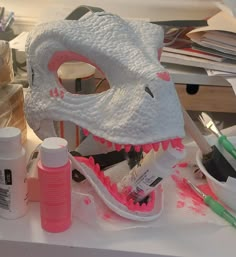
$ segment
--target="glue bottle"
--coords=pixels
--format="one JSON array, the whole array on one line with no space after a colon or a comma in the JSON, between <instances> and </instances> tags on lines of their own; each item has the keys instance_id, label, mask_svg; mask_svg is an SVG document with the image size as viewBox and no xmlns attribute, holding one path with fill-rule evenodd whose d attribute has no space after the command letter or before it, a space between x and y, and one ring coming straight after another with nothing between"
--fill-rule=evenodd
<instances>
[{"instance_id":1,"label":"glue bottle","mask_svg":"<svg viewBox=\"0 0 236 257\"><path fill-rule=\"evenodd\" d=\"M20 129L13 127L5 127L0 129L0 216L7 219L15 219L21 217L26 214L27 210L28 203L27 194L27 181L26 177L27 173L26 168L26 154L25 150L22 145L21 140L21 133Z\"/></svg>"},{"instance_id":2,"label":"glue bottle","mask_svg":"<svg viewBox=\"0 0 236 257\"><path fill-rule=\"evenodd\" d=\"M136 202L142 201L146 197L156 188L163 178L167 177L174 171L173 167L181 160L185 157L185 150L181 148L175 148L169 147L166 151L162 151L154 152L153 150L146 154L139 164L136 165L118 184L118 191L126 194L128 199L132 198Z\"/></svg>"},{"instance_id":3,"label":"glue bottle","mask_svg":"<svg viewBox=\"0 0 236 257\"><path fill-rule=\"evenodd\" d=\"M41 225L43 229L49 232L61 232L66 230L70 227L71 223L71 163L68 157L68 144L66 140L62 138L58 137L51 137L45 139L42 143L40 149L40 159L38 163L38 170L40 193L40 205Z\"/></svg>"}]
</instances>

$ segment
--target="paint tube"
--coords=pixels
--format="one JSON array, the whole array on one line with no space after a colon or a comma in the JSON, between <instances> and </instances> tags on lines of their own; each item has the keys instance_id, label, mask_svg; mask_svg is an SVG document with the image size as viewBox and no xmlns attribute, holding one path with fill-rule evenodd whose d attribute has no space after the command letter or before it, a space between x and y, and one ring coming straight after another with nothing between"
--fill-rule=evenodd
<instances>
[{"instance_id":1,"label":"paint tube","mask_svg":"<svg viewBox=\"0 0 236 257\"><path fill-rule=\"evenodd\" d=\"M167 177L174 171L173 167L181 160L185 157L185 150L183 149L169 147L166 151L162 151L154 152L153 150L146 154L139 164L136 165L118 184L118 191L126 195L128 199L132 199L136 202L139 202L146 198L158 185L162 180L163 178Z\"/></svg>"}]
</instances>

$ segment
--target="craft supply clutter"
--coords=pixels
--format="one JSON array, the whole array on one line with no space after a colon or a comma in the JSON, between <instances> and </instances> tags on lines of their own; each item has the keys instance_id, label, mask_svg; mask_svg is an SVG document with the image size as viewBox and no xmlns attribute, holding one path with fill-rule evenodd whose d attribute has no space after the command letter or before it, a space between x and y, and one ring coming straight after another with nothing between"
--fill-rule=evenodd
<instances>
[{"instance_id":1,"label":"craft supply clutter","mask_svg":"<svg viewBox=\"0 0 236 257\"><path fill-rule=\"evenodd\" d=\"M129 21L105 11L100 8L81 6L79 8L85 16L37 25L28 35L26 46L27 71L29 84L26 94L20 101L24 103L23 113L15 109L16 102L9 101L9 106L0 116L1 125L0 132L0 218L15 219L27 215L28 206L34 201L39 203L40 220L42 229L52 233L63 232L73 226L73 207L72 194L76 190L78 198L86 203L78 208L85 208L90 202L89 197L91 190L109 211L120 218L120 222L127 220L143 224L157 220L163 214L165 190L163 183L175 173L178 167L188 166L184 161L188 151L183 141L187 132L195 141L200 149L197 157L197 161L212 190L225 205L235 210L236 201L232 196L235 190L235 158L216 143L210 144L193 123L181 105L173 82L169 73L161 63L157 56L163 46L164 32L161 26L143 21ZM25 126L9 122L14 115L14 110L25 120L41 142L27 160L24 147L26 141ZM68 90L65 81L70 74L70 66L80 69L83 62L88 75L80 73L79 80L83 79L85 94L74 90L74 82L72 83L73 91ZM220 181L210 172L218 165L223 165L214 159L220 157L230 167L231 173L224 172L226 180ZM100 93L96 93L95 77L97 72L104 76L110 88ZM68 140L63 132L64 126L60 127L61 121L72 123L75 129ZM230 202L221 195L221 188L228 186ZM0 89L12 87L11 80L4 78L4 84ZM84 138L78 143L73 142L73 137L77 132ZM63 63L67 63L65 76L62 67ZM94 201L95 209L103 207ZM217 171L221 172L225 169L217 167Z\"/></svg>"}]
</instances>

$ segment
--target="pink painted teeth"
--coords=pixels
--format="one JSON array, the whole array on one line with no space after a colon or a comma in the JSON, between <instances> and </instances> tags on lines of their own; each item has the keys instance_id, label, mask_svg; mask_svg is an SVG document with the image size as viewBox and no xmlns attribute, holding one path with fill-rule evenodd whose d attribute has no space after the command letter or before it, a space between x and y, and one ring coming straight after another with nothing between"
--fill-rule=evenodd
<instances>
[{"instance_id":1,"label":"pink painted teeth","mask_svg":"<svg viewBox=\"0 0 236 257\"><path fill-rule=\"evenodd\" d=\"M94 169L97 175L100 171L100 167L98 163L95 164L95 169Z\"/></svg>"},{"instance_id":2,"label":"pink painted teeth","mask_svg":"<svg viewBox=\"0 0 236 257\"><path fill-rule=\"evenodd\" d=\"M155 203L154 204L155 197L155 193L153 192L150 194L149 201L147 204L144 203L140 205L140 203L135 203L133 199L127 199L127 195L124 194L119 192L116 183L112 183L109 176L106 176L103 171L100 170L100 168L99 164L95 164L93 158L91 157L87 158L89 159L79 157L78 158L79 161L82 162L92 170L93 170L96 175L96 176L109 192L117 201L126 206L129 210L133 211L146 212L152 211L154 207Z\"/></svg>"},{"instance_id":3,"label":"pink painted teeth","mask_svg":"<svg viewBox=\"0 0 236 257\"><path fill-rule=\"evenodd\" d=\"M169 140L165 140L167 141L162 141L162 147L164 151L167 150L167 149L169 145Z\"/></svg>"},{"instance_id":4,"label":"pink painted teeth","mask_svg":"<svg viewBox=\"0 0 236 257\"><path fill-rule=\"evenodd\" d=\"M89 159L90 164L94 166L95 164L93 157L90 156Z\"/></svg>"},{"instance_id":5,"label":"pink painted teeth","mask_svg":"<svg viewBox=\"0 0 236 257\"><path fill-rule=\"evenodd\" d=\"M131 145L125 145L125 152L129 152L131 148Z\"/></svg>"},{"instance_id":6,"label":"pink painted teeth","mask_svg":"<svg viewBox=\"0 0 236 257\"><path fill-rule=\"evenodd\" d=\"M162 148L165 152L168 148L170 144L172 148L178 148L183 149L184 147L184 145L182 143L182 139L180 138L176 138L168 140L165 140L160 142L150 143L142 145L138 145L122 144L112 143L112 142L98 136L94 135L93 136L94 140L99 142L102 144L106 144L108 148L110 148L114 146L117 152L124 148L125 152L129 152L133 146L136 152L139 152L143 150L143 152L147 153L151 151L153 149L154 151L158 151L160 147L161 145L162 147ZM86 129L82 129L85 136L88 136L90 132Z\"/></svg>"},{"instance_id":7,"label":"pink painted teeth","mask_svg":"<svg viewBox=\"0 0 236 257\"><path fill-rule=\"evenodd\" d=\"M93 136L93 137L95 141L99 141L99 137L95 136Z\"/></svg>"},{"instance_id":8,"label":"pink painted teeth","mask_svg":"<svg viewBox=\"0 0 236 257\"><path fill-rule=\"evenodd\" d=\"M177 138L172 140L171 139L171 144L173 148L179 147L178 146L178 139Z\"/></svg>"},{"instance_id":9,"label":"pink painted teeth","mask_svg":"<svg viewBox=\"0 0 236 257\"><path fill-rule=\"evenodd\" d=\"M147 144L143 146L143 150L146 154L147 153L152 150L153 146L152 148L152 144Z\"/></svg>"},{"instance_id":10,"label":"pink painted teeth","mask_svg":"<svg viewBox=\"0 0 236 257\"><path fill-rule=\"evenodd\" d=\"M122 148L122 146L118 144L115 144L115 147L116 151L120 151Z\"/></svg>"},{"instance_id":11,"label":"pink painted teeth","mask_svg":"<svg viewBox=\"0 0 236 257\"><path fill-rule=\"evenodd\" d=\"M104 144L106 141L104 138L99 138L100 143Z\"/></svg>"},{"instance_id":12,"label":"pink painted teeth","mask_svg":"<svg viewBox=\"0 0 236 257\"><path fill-rule=\"evenodd\" d=\"M135 146L134 148L136 152L140 152L141 150L141 146Z\"/></svg>"},{"instance_id":13,"label":"pink painted teeth","mask_svg":"<svg viewBox=\"0 0 236 257\"><path fill-rule=\"evenodd\" d=\"M104 181L106 185L107 183L107 185L111 183L110 178L107 176L105 176Z\"/></svg>"},{"instance_id":14,"label":"pink painted teeth","mask_svg":"<svg viewBox=\"0 0 236 257\"><path fill-rule=\"evenodd\" d=\"M160 143L155 143L151 146L153 146L154 151L158 151L160 146Z\"/></svg>"},{"instance_id":15,"label":"pink painted teeth","mask_svg":"<svg viewBox=\"0 0 236 257\"><path fill-rule=\"evenodd\" d=\"M89 135L89 131L87 129L83 129L83 133L86 137L87 136Z\"/></svg>"}]
</instances>

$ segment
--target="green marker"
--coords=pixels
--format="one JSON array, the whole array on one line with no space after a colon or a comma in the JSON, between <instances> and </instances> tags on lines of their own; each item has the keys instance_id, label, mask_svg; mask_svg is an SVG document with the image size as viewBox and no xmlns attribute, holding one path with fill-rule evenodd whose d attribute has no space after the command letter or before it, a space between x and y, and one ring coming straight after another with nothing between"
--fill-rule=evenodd
<instances>
[{"instance_id":1,"label":"green marker","mask_svg":"<svg viewBox=\"0 0 236 257\"><path fill-rule=\"evenodd\" d=\"M234 227L236 228L236 218L229 212L218 202L215 200L210 196L205 194L198 188L194 185L188 180L186 180L186 181L191 188L192 188L194 192L198 194L211 209L212 210L217 214L223 218L228 222Z\"/></svg>"}]
</instances>

